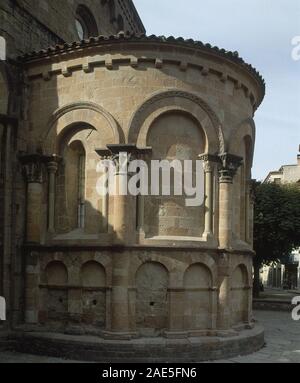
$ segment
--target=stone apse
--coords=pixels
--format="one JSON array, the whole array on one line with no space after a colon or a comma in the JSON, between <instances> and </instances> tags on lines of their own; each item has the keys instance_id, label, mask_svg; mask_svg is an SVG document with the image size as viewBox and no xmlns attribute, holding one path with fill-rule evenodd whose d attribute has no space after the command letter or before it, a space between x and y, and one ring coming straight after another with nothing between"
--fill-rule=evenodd
<instances>
[{"instance_id":1,"label":"stone apse","mask_svg":"<svg viewBox=\"0 0 300 383\"><path fill-rule=\"evenodd\" d=\"M68 334L90 334L127 343L140 338L175 339L222 337L238 340L241 333L251 336L255 328L252 315L253 208L251 171L255 139L254 113L264 98L265 86L259 73L234 53L189 40L128 35L121 33L117 36L93 38L80 43L68 44L22 56L28 95L27 112L27 129L28 150L20 156L27 187L26 243L24 250L26 257L25 322L32 331L62 332ZM205 203L199 207L186 207L182 198L151 196L120 196L100 197L96 191L97 174L95 170L100 158L115 155L129 147L134 149L136 155L146 161L157 159L204 160L205 176ZM252 347L259 347L263 341L262 337Z\"/></svg>"}]
</instances>

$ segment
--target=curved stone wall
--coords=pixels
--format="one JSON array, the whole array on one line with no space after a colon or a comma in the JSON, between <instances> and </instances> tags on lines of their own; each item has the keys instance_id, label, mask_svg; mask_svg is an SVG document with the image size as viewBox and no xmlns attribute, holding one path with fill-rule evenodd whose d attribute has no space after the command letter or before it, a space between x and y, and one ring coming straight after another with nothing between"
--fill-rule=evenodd
<instances>
[{"instance_id":1,"label":"curved stone wall","mask_svg":"<svg viewBox=\"0 0 300 383\"><path fill-rule=\"evenodd\" d=\"M28 189L32 196L28 209L39 207L35 212L41 223L38 227L31 224L30 215L27 222L28 246L28 284L26 288L26 323L35 324L42 323L47 330L53 328L53 307L46 304L51 291L51 302L57 300L56 314L61 313L60 331L96 333L107 339L128 339L140 337L174 337L239 335L239 331L252 327L252 224L251 171L255 138L254 114L264 95L264 84L257 73L234 55L188 42L145 38L125 38L120 34L119 39L93 40L82 45L76 45L31 55L24 59L29 89L28 123L28 154L23 161L27 170ZM137 145L144 159L195 160L200 156L205 165L205 203L199 208L186 207L181 197L101 197L95 193L97 178L96 168L99 155L108 156L109 150L122 151L125 145ZM68 278L56 286L47 280L49 264L67 270ZM76 192L79 188L85 196L78 205L79 221L76 216ZM85 162L84 175L78 165L78 158ZM66 309L59 308L67 298Z\"/></svg>"}]
</instances>

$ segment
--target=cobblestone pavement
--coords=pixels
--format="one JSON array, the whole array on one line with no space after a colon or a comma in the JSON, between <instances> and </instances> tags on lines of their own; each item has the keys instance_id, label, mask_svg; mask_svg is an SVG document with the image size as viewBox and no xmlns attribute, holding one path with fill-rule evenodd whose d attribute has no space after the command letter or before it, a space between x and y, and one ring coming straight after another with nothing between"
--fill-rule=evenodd
<instances>
[{"instance_id":1,"label":"cobblestone pavement","mask_svg":"<svg viewBox=\"0 0 300 383\"><path fill-rule=\"evenodd\" d=\"M265 326L266 346L260 351L251 355L224 360L220 361L223 363L300 363L300 321L297 322L292 320L290 313L284 312L258 311L254 314L257 320ZM11 352L0 352L0 363L77 363L79 362L67 361L62 359L43 357L13 353ZM220 363L218 362L209 362L212 363Z\"/></svg>"}]
</instances>

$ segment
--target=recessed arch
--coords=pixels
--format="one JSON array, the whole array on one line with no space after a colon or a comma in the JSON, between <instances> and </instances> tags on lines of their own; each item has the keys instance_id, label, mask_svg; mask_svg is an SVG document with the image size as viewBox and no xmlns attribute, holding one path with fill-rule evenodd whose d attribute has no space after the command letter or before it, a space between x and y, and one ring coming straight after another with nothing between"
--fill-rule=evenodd
<instances>
[{"instance_id":1,"label":"recessed arch","mask_svg":"<svg viewBox=\"0 0 300 383\"><path fill-rule=\"evenodd\" d=\"M168 325L169 308L168 307L168 297L169 275L168 271L162 263L154 262L145 262L138 270L136 274L136 287L137 291L136 308L136 325L141 335L155 336L162 335L162 332L167 329Z\"/></svg>"},{"instance_id":2,"label":"recessed arch","mask_svg":"<svg viewBox=\"0 0 300 383\"><path fill-rule=\"evenodd\" d=\"M250 137L251 139L250 158L251 156L251 168L252 164L254 152L254 148L256 136L256 128L254 120L252 118L248 118L239 123L233 130L231 134L227 148L228 152L235 155L241 155L241 145L245 137Z\"/></svg>"},{"instance_id":3,"label":"recessed arch","mask_svg":"<svg viewBox=\"0 0 300 383\"><path fill-rule=\"evenodd\" d=\"M95 261L88 261L82 265L81 272L82 283L83 287L96 287L100 288L106 286L106 272L104 268L99 262Z\"/></svg>"},{"instance_id":4,"label":"recessed arch","mask_svg":"<svg viewBox=\"0 0 300 383\"><path fill-rule=\"evenodd\" d=\"M118 31L119 32L123 31L124 33L124 21L123 17L119 14L117 19Z\"/></svg>"},{"instance_id":5,"label":"recessed arch","mask_svg":"<svg viewBox=\"0 0 300 383\"><path fill-rule=\"evenodd\" d=\"M68 272L66 267L62 262L58 261L51 261L46 267L45 271L47 283L47 285L62 286L64 286L68 284Z\"/></svg>"},{"instance_id":6,"label":"recessed arch","mask_svg":"<svg viewBox=\"0 0 300 383\"><path fill-rule=\"evenodd\" d=\"M9 107L10 91L9 86L10 88L10 79L5 66L4 65L0 63L0 114L8 114L9 112Z\"/></svg>"},{"instance_id":7,"label":"recessed arch","mask_svg":"<svg viewBox=\"0 0 300 383\"><path fill-rule=\"evenodd\" d=\"M104 328L106 321L106 272L104 267L97 261L92 260L83 264L81 268L81 280L83 289L82 294L82 308L83 312L82 317L83 322L88 325L95 325L100 328Z\"/></svg>"},{"instance_id":8,"label":"recessed arch","mask_svg":"<svg viewBox=\"0 0 300 383\"><path fill-rule=\"evenodd\" d=\"M204 263L196 263L189 266L184 275L185 302L184 317L184 327L190 330L204 330L211 329L213 324L212 319L212 284L213 280L211 271Z\"/></svg>"},{"instance_id":9,"label":"recessed arch","mask_svg":"<svg viewBox=\"0 0 300 383\"><path fill-rule=\"evenodd\" d=\"M239 264L233 271L231 278L231 321L232 325L238 325L247 322L248 318L249 292L249 288L248 281L249 280L248 269L245 264Z\"/></svg>"},{"instance_id":10,"label":"recessed arch","mask_svg":"<svg viewBox=\"0 0 300 383\"><path fill-rule=\"evenodd\" d=\"M134 114L131 119L129 126L127 139L128 143L138 143L138 145L145 145L146 141L147 133L154 120L158 118L160 114L173 110L184 111L190 114L196 118L204 130L207 140L207 152L214 154L224 152L225 147L222 126L217 115L207 103L197 95L179 90L167 90L169 91L160 92L153 95L145 101L140 106Z\"/></svg>"},{"instance_id":11,"label":"recessed arch","mask_svg":"<svg viewBox=\"0 0 300 383\"><path fill-rule=\"evenodd\" d=\"M66 131L70 126L79 125L92 126L101 136L105 136L106 143L107 142L115 144L124 143L124 136L117 122L112 115L99 105L91 102L83 102L68 104L56 110L48 121L46 132L42 136L40 140L40 144L43 150L44 154L51 155L58 153L58 146L59 138L64 135Z\"/></svg>"}]
</instances>

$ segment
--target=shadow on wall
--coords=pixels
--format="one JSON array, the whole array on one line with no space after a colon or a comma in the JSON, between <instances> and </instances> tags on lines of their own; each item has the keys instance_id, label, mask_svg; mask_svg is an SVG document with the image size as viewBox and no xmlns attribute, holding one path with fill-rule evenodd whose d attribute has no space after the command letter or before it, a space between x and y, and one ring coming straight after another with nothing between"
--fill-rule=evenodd
<instances>
[{"instance_id":1,"label":"shadow on wall","mask_svg":"<svg viewBox=\"0 0 300 383\"><path fill-rule=\"evenodd\" d=\"M39 293L36 301L38 306L38 321L45 329L65 332L68 327L76 326L86 332L101 331L106 329L109 314L110 310L108 306L110 299L112 280L112 257L109 251L96 252L87 248L86 250L80 249L80 244L90 243L87 238L83 239L86 232L84 225L81 229L74 230L69 233L75 246L68 246L64 249L69 240L60 240L62 252L46 250L39 254ZM91 218L99 217L101 225L101 214L93 208L89 202L85 200L84 205L87 211L93 213ZM112 228L108 225L106 231L102 236L106 234L111 238L114 234ZM54 239L60 236L54 234ZM78 217L80 224L80 213Z\"/></svg>"},{"instance_id":2,"label":"shadow on wall","mask_svg":"<svg viewBox=\"0 0 300 383\"><path fill-rule=\"evenodd\" d=\"M193 172L192 177L194 186L196 175L195 162L200 154L205 151L206 141L205 135L198 121L187 113L173 110L160 116L154 122L150 128L147 140L147 146L152 147L153 151L152 159L173 161L174 160L180 160L183 165L184 160L193 160ZM203 206L195 207L186 207L185 203L186 196L174 196L175 173L172 169L171 184L171 197L147 197L145 203L146 233L147 237L166 236L201 237L204 230L204 215Z\"/></svg>"}]
</instances>

